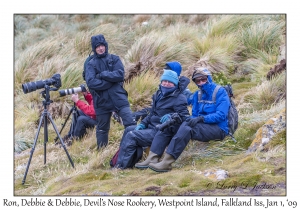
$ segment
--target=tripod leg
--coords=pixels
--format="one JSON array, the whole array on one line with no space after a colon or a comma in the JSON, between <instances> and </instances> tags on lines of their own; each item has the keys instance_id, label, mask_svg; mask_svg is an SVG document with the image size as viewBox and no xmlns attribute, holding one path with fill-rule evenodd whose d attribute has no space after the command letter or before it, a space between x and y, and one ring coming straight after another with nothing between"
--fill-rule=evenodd
<instances>
[{"instance_id":1,"label":"tripod leg","mask_svg":"<svg viewBox=\"0 0 300 210\"><path fill-rule=\"evenodd\" d=\"M74 168L74 164L69 154L63 141L59 133L53 120L50 114L48 112L48 117L53 126L54 129L57 134L57 135L59 138L61 142L62 146L64 149L73 168Z\"/></svg>"},{"instance_id":2,"label":"tripod leg","mask_svg":"<svg viewBox=\"0 0 300 210\"><path fill-rule=\"evenodd\" d=\"M47 115L46 117L47 113L45 110L44 113L45 111L44 116L44 164L46 164L46 147L48 140L48 128Z\"/></svg>"},{"instance_id":3,"label":"tripod leg","mask_svg":"<svg viewBox=\"0 0 300 210\"><path fill-rule=\"evenodd\" d=\"M59 133L60 135L63 130L72 112L73 112L74 106L70 109L70 110L68 115L63 125L62 126L61 131L60 129ZM54 139L55 143L58 139L58 136Z\"/></svg>"},{"instance_id":4,"label":"tripod leg","mask_svg":"<svg viewBox=\"0 0 300 210\"><path fill-rule=\"evenodd\" d=\"M26 178L29 168L31 161L35 148L37 141L41 126L42 123L45 115L45 114L44 112L41 116L38 127L37 132L35 137L33 146L30 152L30 155L26 169L22 182L23 186L24 185Z\"/></svg>"}]
</instances>

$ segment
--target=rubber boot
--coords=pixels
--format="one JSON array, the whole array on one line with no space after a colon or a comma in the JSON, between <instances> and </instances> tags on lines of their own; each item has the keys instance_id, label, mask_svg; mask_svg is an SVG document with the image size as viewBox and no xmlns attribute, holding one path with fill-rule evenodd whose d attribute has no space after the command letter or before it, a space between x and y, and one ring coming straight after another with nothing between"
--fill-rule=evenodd
<instances>
[{"instance_id":1,"label":"rubber boot","mask_svg":"<svg viewBox=\"0 0 300 210\"><path fill-rule=\"evenodd\" d=\"M136 163L135 166L136 168L141 169L147 169L150 163L158 163L158 161L160 157L156 154L150 151L148 156L147 156L146 160L140 163Z\"/></svg>"},{"instance_id":2,"label":"rubber boot","mask_svg":"<svg viewBox=\"0 0 300 210\"><path fill-rule=\"evenodd\" d=\"M162 161L157 163L151 163L149 164L149 168L157 172L167 172L171 170L172 168L171 164L174 162L175 162L175 160L173 156L168 154L169 153L165 153L164 157Z\"/></svg>"}]
</instances>

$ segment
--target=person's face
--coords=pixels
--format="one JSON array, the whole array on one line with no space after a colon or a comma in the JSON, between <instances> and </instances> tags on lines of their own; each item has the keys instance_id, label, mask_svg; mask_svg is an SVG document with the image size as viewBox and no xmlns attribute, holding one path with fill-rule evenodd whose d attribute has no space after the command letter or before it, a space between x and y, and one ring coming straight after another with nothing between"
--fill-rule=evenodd
<instances>
[{"instance_id":1,"label":"person's face","mask_svg":"<svg viewBox=\"0 0 300 210\"><path fill-rule=\"evenodd\" d=\"M100 46L96 47L96 52L97 54L101 54L105 53L105 45L101 45L103 44L99 45Z\"/></svg>"},{"instance_id":2,"label":"person's face","mask_svg":"<svg viewBox=\"0 0 300 210\"><path fill-rule=\"evenodd\" d=\"M164 87L175 87L175 84L171 82L166 80L162 80L161 85Z\"/></svg>"},{"instance_id":3,"label":"person's face","mask_svg":"<svg viewBox=\"0 0 300 210\"><path fill-rule=\"evenodd\" d=\"M207 76L203 76L195 78L195 82L196 84L201 86L205 84L207 81Z\"/></svg>"}]
</instances>

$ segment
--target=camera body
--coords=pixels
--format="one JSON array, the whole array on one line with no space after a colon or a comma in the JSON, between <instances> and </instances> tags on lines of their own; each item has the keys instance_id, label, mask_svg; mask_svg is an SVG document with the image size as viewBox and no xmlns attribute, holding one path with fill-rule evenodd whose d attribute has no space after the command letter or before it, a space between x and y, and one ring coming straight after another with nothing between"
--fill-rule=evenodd
<instances>
[{"instance_id":1,"label":"camera body","mask_svg":"<svg viewBox=\"0 0 300 210\"><path fill-rule=\"evenodd\" d=\"M37 81L31 82L26 83L22 84L22 88L24 93L26 94L34 91L38 89L44 88L46 85L50 86L52 85L56 87L58 90L61 86L61 78L60 74L54 74L51 78L44 80Z\"/></svg>"},{"instance_id":2,"label":"camera body","mask_svg":"<svg viewBox=\"0 0 300 210\"><path fill-rule=\"evenodd\" d=\"M182 120L178 113L174 113L173 115L172 113L171 119L162 124L157 125L156 128L161 131L162 131L166 128L177 123L177 124L182 123Z\"/></svg>"},{"instance_id":3,"label":"camera body","mask_svg":"<svg viewBox=\"0 0 300 210\"><path fill-rule=\"evenodd\" d=\"M84 84L81 84L79 87L66 89L64 90L60 90L59 93L61 97L64 96L77 93L80 92L86 92L87 90Z\"/></svg>"}]
</instances>

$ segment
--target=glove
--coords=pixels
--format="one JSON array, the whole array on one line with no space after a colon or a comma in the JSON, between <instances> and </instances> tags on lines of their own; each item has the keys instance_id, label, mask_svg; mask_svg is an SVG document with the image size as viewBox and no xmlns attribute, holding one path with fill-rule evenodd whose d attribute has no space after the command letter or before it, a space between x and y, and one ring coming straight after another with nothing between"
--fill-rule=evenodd
<instances>
[{"instance_id":1,"label":"glove","mask_svg":"<svg viewBox=\"0 0 300 210\"><path fill-rule=\"evenodd\" d=\"M200 117L192 118L187 118L186 121L188 126L193 127L199 122L204 122L204 117L202 116L198 116Z\"/></svg>"},{"instance_id":2,"label":"glove","mask_svg":"<svg viewBox=\"0 0 300 210\"><path fill-rule=\"evenodd\" d=\"M160 122L163 123L171 119L171 115L169 114L165 114L162 118L161 116Z\"/></svg>"},{"instance_id":3,"label":"glove","mask_svg":"<svg viewBox=\"0 0 300 210\"><path fill-rule=\"evenodd\" d=\"M146 128L144 124L140 124L136 126L135 129L136 130L142 130Z\"/></svg>"}]
</instances>

